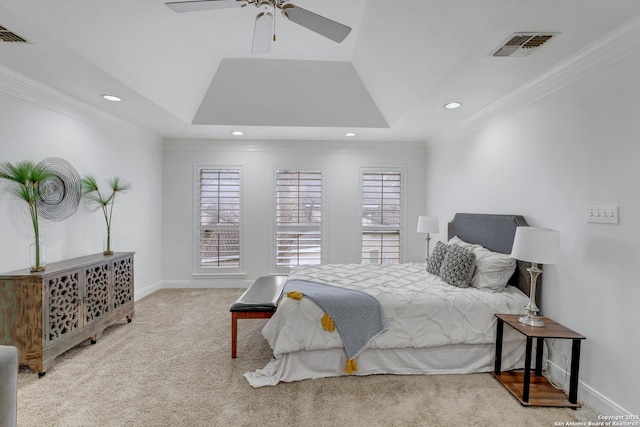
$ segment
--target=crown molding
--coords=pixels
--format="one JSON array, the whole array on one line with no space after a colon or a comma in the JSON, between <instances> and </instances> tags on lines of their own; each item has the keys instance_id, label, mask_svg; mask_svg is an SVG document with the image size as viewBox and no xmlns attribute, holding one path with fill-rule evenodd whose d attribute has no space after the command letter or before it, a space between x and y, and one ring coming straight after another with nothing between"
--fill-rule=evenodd
<instances>
[{"instance_id":1,"label":"crown molding","mask_svg":"<svg viewBox=\"0 0 640 427\"><path fill-rule=\"evenodd\" d=\"M427 147L440 147L457 140L519 109L551 94L588 76L640 50L640 16L629 21L585 48L581 49L562 63L541 74L524 85L455 126L427 140Z\"/></svg>"},{"instance_id":2,"label":"crown molding","mask_svg":"<svg viewBox=\"0 0 640 427\"><path fill-rule=\"evenodd\" d=\"M172 151L181 152L282 152L290 153L295 152L305 153L346 152L388 153L413 154L421 155L426 153L426 147L423 142L391 142L369 141L311 141L307 140L299 141L291 141L233 140L201 139L165 139L164 144L164 150L168 152Z\"/></svg>"},{"instance_id":3,"label":"crown molding","mask_svg":"<svg viewBox=\"0 0 640 427\"><path fill-rule=\"evenodd\" d=\"M10 68L0 65L0 92L58 113L134 141L158 149L162 149L162 139L158 136L94 107L69 96L51 87L33 79Z\"/></svg>"}]
</instances>

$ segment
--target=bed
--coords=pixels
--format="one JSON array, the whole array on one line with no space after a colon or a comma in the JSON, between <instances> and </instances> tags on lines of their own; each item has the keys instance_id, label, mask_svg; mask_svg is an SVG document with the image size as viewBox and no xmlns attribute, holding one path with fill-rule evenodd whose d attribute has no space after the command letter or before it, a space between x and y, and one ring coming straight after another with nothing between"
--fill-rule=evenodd
<instances>
[{"instance_id":1,"label":"bed","mask_svg":"<svg viewBox=\"0 0 640 427\"><path fill-rule=\"evenodd\" d=\"M262 332L273 350L273 357L264 368L244 374L252 387L258 387L308 379L350 375L394 374L455 374L493 371L495 356L496 313L522 314L529 299L530 280L524 264L518 261L499 278L503 282L499 289L482 286L459 287L450 285L450 276L434 274L433 265L443 250L466 248L465 255L474 251L474 281L483 268L484 254L504 260L511 251L516 228L528 225L521 215L464 214L458 213L448 225L448 242L437 242L428 263L409 263L397 265L332 264L293 268L286 283L295 286L318 283L376 297L383 314L384 330L372 336L364 347L355 354L348 355L347 334L333 332L324 323L327 312L311 298L285 291L274 316L267 322ZM522 335L506 330L503 342L502 365L504 370L523 368L525 348ZM349 368L350 361L358 361L353 370ZM535 300L539 301L541 285ZM493 272L492 283L497 276ZM340 334L345 336L344 344Z\"/></svg>"}]
</instances>

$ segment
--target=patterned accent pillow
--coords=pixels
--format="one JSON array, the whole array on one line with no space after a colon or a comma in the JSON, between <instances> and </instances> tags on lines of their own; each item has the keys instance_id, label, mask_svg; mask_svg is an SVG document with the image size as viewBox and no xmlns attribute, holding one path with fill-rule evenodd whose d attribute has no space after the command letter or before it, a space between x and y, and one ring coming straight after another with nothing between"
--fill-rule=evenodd
<instances>
[{"instance_id":1,"label":"patterned accent pillow","mask_svg":"<svg viewBox=\"0 0 640 427\"><path fill-rule=\"evenodd\" d=\"M439 275L444 281L453 286L464 288L470 286L475 267L476 256L474 252L455 244L451 244L445 256L440 269Z\"/></svg>"},{"instance_id":2,"label":"patterned accent pillow","mask_svg":"<svg viewBox=\"0 0 640 427\"><path fill-rule=\"evenodd\" d=\"M430 273L435 275L439 275L442 263L443 263L446 253L448 252L449 246L440 241L438 241L430 257L427 262L426 271Z\"/></svg>"},{"instance_id":3,"label":"patterned accent pillow","mask_svg":"<svg viewBox=\"0 0 640 427\"><path fill-rule=\"evenodd\" d=\"M509 279L513 276L516 270L517 265L514 259L512 266L502 271L498 280L498 286L494 290L494 292L501 292L505 289L508 284Z\"/></svg>"}]
</instances>

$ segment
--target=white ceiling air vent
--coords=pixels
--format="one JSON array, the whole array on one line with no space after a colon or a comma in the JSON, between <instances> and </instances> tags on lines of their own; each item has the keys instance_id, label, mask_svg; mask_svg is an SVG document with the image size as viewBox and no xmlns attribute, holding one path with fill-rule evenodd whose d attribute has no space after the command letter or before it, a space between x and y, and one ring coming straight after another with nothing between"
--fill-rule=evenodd
<instances>
[{"instance_id":1,"label":"white ceiling air vent","mask_svg":"<svg viewBox=\"0 0 640 427\"><path fill-rule=\"evenodd\" d=\"M510 56L519 57L530 55L533 51L559 33L514 33L510 38L493 53L493 56L500 57L506 57Z\"/></svg>"},{"instance_id":2,"label":"white ceiling air vent","mask_svg":"<svg viewBox=\"0 0 640 427\"><path fill-rule=\"evenodd\" d=\"M26 43L27 41L21 37L14 33L1 26L0 27L0 41L5 42L11 42Z\"/></svg>"}]
</instances>

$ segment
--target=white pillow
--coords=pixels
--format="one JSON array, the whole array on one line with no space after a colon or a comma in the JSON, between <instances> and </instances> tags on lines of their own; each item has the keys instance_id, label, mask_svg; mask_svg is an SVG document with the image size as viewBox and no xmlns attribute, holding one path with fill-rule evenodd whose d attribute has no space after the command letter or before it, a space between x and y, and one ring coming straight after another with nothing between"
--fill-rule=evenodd
<instances>
[{"instance_id":1,"label":"white pillow","mask_svg":"<svg viewBox=\"0 0 640 427\"><path fill-rule=\"evenodd\" d=\"M516 267L516 260L505 254L493 252L479 245L475 245L473 251L476 256L476 269L470 285L480 289L488 289L497 292L502 292L507 285L508 281L515 271Z\"/></svg>"},{"instance_id":2,"label":"white pillow","mask_svg":"<svg viewBox=\"0 0 640 427\"><path fill-rule=\"evenodd\" d=\"M456 244L462 247L470 250L474 250L476 248L480 248L483 246L476 244L469 243L465 241L464 241L457 236L453 236L448 242L448 244Z\"/></svg>"}]
</instances>

